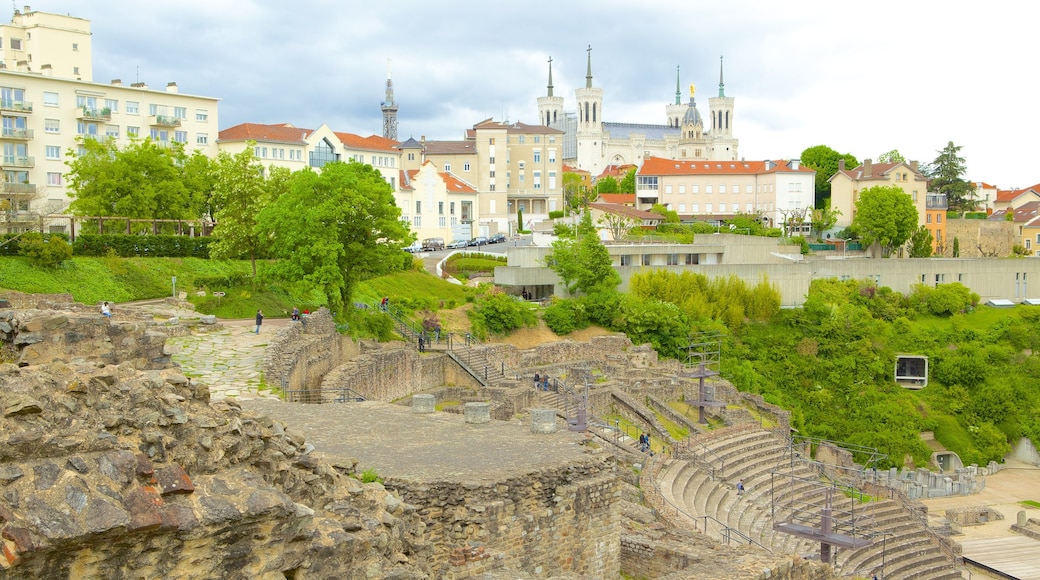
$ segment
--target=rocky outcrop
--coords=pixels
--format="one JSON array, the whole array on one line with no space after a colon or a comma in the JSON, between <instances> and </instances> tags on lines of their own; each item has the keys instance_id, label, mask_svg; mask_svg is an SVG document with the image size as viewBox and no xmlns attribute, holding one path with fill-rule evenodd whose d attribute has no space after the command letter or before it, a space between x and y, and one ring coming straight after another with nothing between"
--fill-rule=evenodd
<instances>
[{"instance_id":1,"label":"rocky outcrop","mask_svg":"<svg viewBox=\"0 0 1040 580\"><path fill-rule=\"evenodd\" d=\"M0 310L0 334L16 361L0 366L0 578L429 578L427 563L431 551L417 509L397 499L379 484L358 482L353 464L331 465L315 453L302 436L279 422L243 411L233 400L210 402L208 389L171 368L159 331L153 336L146 322L111 323L95 314L57 311Z\"/></svg>"}]
</instances>

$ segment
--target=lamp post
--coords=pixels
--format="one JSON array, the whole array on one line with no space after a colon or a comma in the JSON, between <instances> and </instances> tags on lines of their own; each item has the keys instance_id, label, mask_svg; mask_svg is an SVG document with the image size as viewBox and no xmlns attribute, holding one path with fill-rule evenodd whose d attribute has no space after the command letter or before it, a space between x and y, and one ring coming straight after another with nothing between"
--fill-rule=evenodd
<instances>
[{"instance_id":1,"label":"lamp post","mask_svg":"<svg viewBox=\"0 0 1040 580\"><path fill-rule=\"evenodd\" d=\"M843 245L842 243L843 251L843 258L844 260L847 256L847 246L849 241L851 241L851 238L847 239L842 239Z\"/></svg>"}]
</instances>

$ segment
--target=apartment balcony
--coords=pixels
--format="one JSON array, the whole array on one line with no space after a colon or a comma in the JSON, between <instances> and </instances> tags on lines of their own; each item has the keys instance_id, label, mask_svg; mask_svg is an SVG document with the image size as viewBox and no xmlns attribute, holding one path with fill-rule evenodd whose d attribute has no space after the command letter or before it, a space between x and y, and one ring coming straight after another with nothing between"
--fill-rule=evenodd
<instances>
[{"instance_id":1,"label":"apartment balcony","mask_svg":"<svg viewBox=\"0 0 1040 580\"><path fill-rule=\"evenodd\" d=\"M519 190L507 191L507 199L544 199L549 197L554 194L545 189L534 189L530 190L524 189Z\"/></svg>"},{"instance_id":2,"label":"apartment balcony","mask_svg":"<svg viewBox=\"0 0 1040 580\"><path fill-rule=\"evenodd\" d=\"M926 209L933 210L948 210L948 200L946 194L934 193L928 193L926 196Z\"/></svg>"},{"instance_id":3,"label":"apartment balcony","mask_svg":"<svg viewBox=\"0 0 1040 580\"><path fill-rule=\"evenodd\" d=\"M36 185L28 183L20 183L2 182L0 185L0 192L6 195L34 195L36 192Z\"/></svg>"},{"instance_id":4,"label":"apartment balcony","mask_svg":"<svg viewBox=\"0 0 1040 580\"><path fill-rule=\"evenodd\" d=\"M34 133L32 129L9 127L2 127L0 130L0 139L11 140L30 140L34 138Z\"/></svg>"},{"instance_id":5,"label":"apartment balcony","mask_svg":"<svg viewBox=\"0 0 1040 580\"><path fill-rule=\"evenodd\" d=\"M77 115L77 119L83 121L111 121L111 111L109 108L97 109L93 109L86 107L82 107Z\"/></svg>"},{"instance_id":6,"label":"apartment balcony","mask_svg":"<svg viewBox=\"0 0 1040 580\"><path fill-rule=\"evenodd\" d=\"M31 113L33 110L33 106L32 102L22 101L0 100L0 111L23 113Z\"/></svg>"},{"instance_id":7,"label":"apartment balcony","mask_svg":"<svg viewBox=\"0 0 1040 580\"><path fill-rule=\"evenodd\" d=\"M173 116L163 115L154 115L149 117L149 125L155 127L181 127L181 119Z\"/></svg>"},{"instance_id":8,"label":"apartment balcony","mask_svg":"<svg viewBox=\"0 0 1040 580\"><path fill-rule=\"evenodd\" d=\"M35 165L34 157L28 156L3 156L2 161L0 161L0 167L5 169L10 168L33 168Z\"/></svg>"}]
</instances>

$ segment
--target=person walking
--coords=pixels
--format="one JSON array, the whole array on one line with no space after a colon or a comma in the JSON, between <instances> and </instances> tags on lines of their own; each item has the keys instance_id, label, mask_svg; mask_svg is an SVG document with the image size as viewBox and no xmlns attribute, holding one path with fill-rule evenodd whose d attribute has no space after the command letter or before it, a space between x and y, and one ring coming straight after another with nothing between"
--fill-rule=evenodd
<instances>
[{"instance_id":1,"label":"person walking","mask_svg":"<svg viewBox=\"0 0 1040 580\"><path fill-rule=\"evenodd\" d=\"M101 306L101 314L107 318L111 318L112 316L111 310L110 303L106 301L104 301Z\"/></svg>"},{"instance_id":2,"label":"person walking","mask_svg":"<svg viewBox=\"0 0 1040 580\"><path fill-rule=\"evenodd\" d=\"M256 329L254 333L259 334L261 326L264 316L262 310L258 309L255 319Z\"/></svg>"},{"instance_id":3,"label":"person walking","mask_svg":"<svg viewBox=\"0 0 1040 580\"><path fill-rule=\"evenodd\" d=\"M294 321L299 321L300 319L300 312L298 307L294 307L292 313L291 319Z\"/></svg>"},{"instance_id":4,"label":"person walking","mask_svg":"<svg viewBox=\"0 0 1040 580\"><path fill-rule=\"evenodd\" d=\"M743 483L742 480L738 480L738 482L736 485L737 494L738 496L742 496L744 494L745 488Z\"/></svg>"}]
</instances>

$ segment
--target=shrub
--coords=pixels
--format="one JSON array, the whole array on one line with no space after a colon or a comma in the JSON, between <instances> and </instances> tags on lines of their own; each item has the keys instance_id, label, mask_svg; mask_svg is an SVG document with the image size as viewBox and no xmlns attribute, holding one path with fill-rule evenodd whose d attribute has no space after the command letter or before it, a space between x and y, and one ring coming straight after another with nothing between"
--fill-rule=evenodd
<instances>
[{"instance_id":1,"label":"shrub","mask_svg":"<svg viewBox=\"0 0 1040 580\"><path fill-rule=\"evenodd\" d=\"M559 335L564 335L589 326L589 322L583 304L577 300L554 300L550 306L543 312L543 318L550 330Z\"/></svg>"},{"instance_id":2,"label":"shrub","mask_svg":"<svg viewBox=\"0 0 1040 580\"><path fill-rule=\"evenodd\" d=\"M57 267L72 256L72 246L61 237L54 235L50 235L45 239L43 235L38 233L27 233L20 239L20 254L28 258L34 266L53 268Z\"/></svg>"},{"instance_id":3,"label":"shrub","mask_svg":"<svg viewBox=\"0 0 1040 580\"><path fill-rule=\"evenodd\" d=\"M104 256L112 254L122 257L192 257L209 258L209 245L213 240L207 237L195 237L171 235L81 234L76 237L73 248L77 255L86 256Z\"/></svg>"},{"instance_id":4,"label":"shrub","mask_svg":"<svg viewBox=\"0 0 1040 580\"><path fill-rule=\"evenodd\" d=\"M558 210L554 211L550 211L548 215L549 219L556 219L565 217L565 212L561 210Z\"/></svg>"},{"instance_id":5,"label":"shrub","mask_svg":"<svg viewBox=\"0 0 1040 580\"><path fill-rule=\"evenodd\" d=\"M536 322L536 317L527 304L506 293L492 291L476 301L475 307L469 314L475 331L478 335L495 334L503 334L527 326L533 326Z\"/></svg>"}]
</instances>

